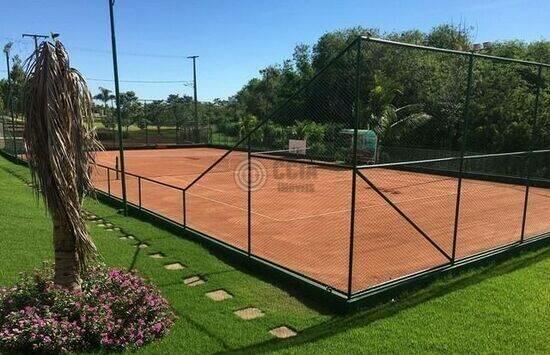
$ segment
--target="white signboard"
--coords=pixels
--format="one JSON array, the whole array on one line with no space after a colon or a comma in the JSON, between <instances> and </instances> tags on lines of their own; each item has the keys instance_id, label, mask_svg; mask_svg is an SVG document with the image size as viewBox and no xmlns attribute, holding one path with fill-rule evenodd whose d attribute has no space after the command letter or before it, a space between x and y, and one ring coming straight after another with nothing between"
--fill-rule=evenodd
<instances>
[{"instance_id":1,"label":"white signboard","mask_svg":"<svg viewBox=\"0 0 550 355\"><path fill-rule=\"evenodd\" d=\"M289 142L289 152L292 153L297 154L306 155L307 149L307 144L306 140L298 140L290 139Z\"/></svg>"}]
</instances>

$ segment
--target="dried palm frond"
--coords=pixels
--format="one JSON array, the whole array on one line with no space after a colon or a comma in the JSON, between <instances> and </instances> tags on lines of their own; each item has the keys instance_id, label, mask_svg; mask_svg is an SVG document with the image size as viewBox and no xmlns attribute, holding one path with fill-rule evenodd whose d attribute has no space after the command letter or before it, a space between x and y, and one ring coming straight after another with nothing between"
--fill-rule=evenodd
<instances>
[{"instance_id":1,"label":"dried palm frond","mask_svg":"<svg viewBox=\"0 0 550 355\"><path fill-rule=\"evenodd\" d=\"M81 212L83 196L92 190L91 169L94 159L94 151L101 148L95 139L92 112L92 99L84 79L78 71L70 67L68 54L61 42L43 42L35 54L27 60L25 95L26 122L24 136L29 164L33 181L44 200L46 206L53 219L61 222L74 244L79 270L84 270L88 264L96 255L96 248L88 234Z\"/></svg>"}]
</instances>

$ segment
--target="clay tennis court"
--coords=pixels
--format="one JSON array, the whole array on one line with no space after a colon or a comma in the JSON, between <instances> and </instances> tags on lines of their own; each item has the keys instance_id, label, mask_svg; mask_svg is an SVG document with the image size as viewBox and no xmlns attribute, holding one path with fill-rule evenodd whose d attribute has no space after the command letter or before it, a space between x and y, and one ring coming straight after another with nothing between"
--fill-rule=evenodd
<instances>
[{"instance_id":1,"label":"clay tennis court","mask_svg":"<svg viewBox=\"0 0 550 355\"><path fill-rule=\"evenodd\" d=\"M287 268L345 293L348 287L350 249L352 171L334 166L322 166L252 156L251 207L250 250L252 254ZM383 168L367 168L360 171L376 190L358 175L355 213L352 279L352 291L357 292L390 280L448 263L452 251L458 178ZM235 172L246 170L247 154L234 150L215 167L190 187L183 191L196 177L227 151L220 149L199 147L193 148L130 150L125 152L126 171L134 175L126 175L128 201L245 251L249 248L247 175ZM469 179L463 179L457 236L456 257L461 258L518 241L521 235L526 186ZM550 189L530 187L524 238L536 236L550 231ZM113 169L109 173L102 166L114 168L118 151L97 152L97 166L94 172L95 187L120 198L121 186ZM382 197L381 193L415 224L416 228ZM158 182L136 178L138 175Z\"/></svg>"}]
</instances>

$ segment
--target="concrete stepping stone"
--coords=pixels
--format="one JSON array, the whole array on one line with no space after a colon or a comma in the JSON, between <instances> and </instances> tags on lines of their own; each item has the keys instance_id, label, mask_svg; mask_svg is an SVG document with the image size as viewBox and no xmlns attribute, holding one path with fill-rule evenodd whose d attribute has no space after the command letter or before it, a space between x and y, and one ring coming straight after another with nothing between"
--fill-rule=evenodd
<instances>
[{"instance_id":1,"label":"concrete stepping stone","mask_svg":"<svg viewBox=\"0 0 550 355\"><path fill-rule=\"evenodd\" d=\"M127 237L126 235L127 239L133 240L136 238L132 235L127 235Z\"/></svg>"},{"instance_id":2,"label":"concrete stepping stone","mask_svg":"<svg viewBox=\"0 0 550 355\"><path fill-rule=\"evenodd\" d=\"M233 296L226 291L222 289L218 290L217 290L206 293L205 295L212 300L217 302L222 301L233 298Z\"/></svg>"},{"instance_id":3,"label":"concrete stepping stone","mask_svg":"<svg viewBox=\"0 0 550 355\"><path fill-rule=\"evenodd\" d=\"M106 228L106 231L111 232L115 230L111 228Z\"/></svg>"},{"instance_id":4,"label":"concrete stepping stone","mask_svg":"<svg viewBox=\"0 0 550 355\"><path fill-rule=\"evenodd\" d=\"M118 238L121 240L125 240L129 239L125 236L122 236Z\"/></svg>"},{"instance_id":5,"label":"concrete stepping stone","mask_svg":"<svg viewBox=\"0 0 550 355\"><path fill-rule=\"evenodd\" d=\"M285 326L281 326L273 329L269 331L270 334L278 338L283 339L293 337L297 335L297 332Z\"/></svg>"},{"instance_id":6,"label":"concrete stepping stone","mask_svg":"<svg viewBox=\"0 0 550 355\"><path fill-rule=\"evenodd\" d=\"M115 226L111 223L105 223L106 226L110 228L113 228Z\"/></svg>"},{"instance_id":7,"label":"concrete stepping stone","mask_svg":"<svg viewBox=\"0 0 550 355\"><path fill-rule=\"evenodd\" d=\"M247 308L235 311L234 314L238 317L244 320L250 320L261 317L265 315L260 309L254 307L250 307L248 308Z\"/></svg>"},{"instance_id":8,"label":"concrete stepping stone","mask_svg":"<svg viewBox=\"0 0 550 355\"><path fill-rule=\"evenodd\" d=\"M174 263L164 265L164 268L171 271L182 270L186 267L182 264L178 262Z\"/></svg>"},{"instance_id":9,"label":"concrete stepping stone","mask_svg":"<svg viewBox=\"0 0 550 355\"><path fill-rule=\"evenodd\" d=\"M140 249L144 249L149 247L150 246L146 243L141 243L137 244L134 246Z\"/></svg>"},{"instance_id":10,"label":"concrete stepping stone","mask_svg":"<svg viewBox=\"0 0 550 355\"><path fill-rule=\"evenodd\" d=\"M165 258L165 255L161 253L152 253L154 254L149 254L149 258L150 257L154 259L161 259Z\"/></svg>"},{"instance_id":11,"label":"concrete stepping stone","mask_svg":"<svg viewBox=\"0 0 550 355\"><path fill-rule=\"evenodd\" d=\"M190 287L193 287L205 284L205 280L203 280L200 276L196 275L184 279L184 284Z\"/></svg>"},{"instance_id":12,"label":"concrete stepping stone","mask_svg":"<svg viewBox=\"0 0 550 355\"><path fill-rule=\"evenodd\" d=\"M121 228L117 227L114 227L113 230L117 231L121 231Z\"/></svg>"},{"instance_id":13,"label":"concrete stepping stone","mask_svg":"<svg viewBox=\"0 0 550 355\"><path fill-rule=\"evenodd\" d=\"M107 226L105 224L101 223L96 225L101 228L105 228Z\"/></svg>"}]
</instances>

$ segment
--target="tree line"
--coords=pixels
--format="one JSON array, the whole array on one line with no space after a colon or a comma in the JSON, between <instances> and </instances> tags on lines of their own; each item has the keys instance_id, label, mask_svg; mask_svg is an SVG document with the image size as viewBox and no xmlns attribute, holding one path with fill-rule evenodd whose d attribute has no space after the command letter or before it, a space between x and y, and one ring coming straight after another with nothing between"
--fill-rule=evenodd
<instances>
[{"instance_id":1,"label":"tree line","mask_svg":"<svg viewBox=\"0 0 550 355\"><path fill-rule=\"evenodd\" d=\"M359 129L377 131L379 142L389 153L392 148L418 147L424 149L457 151L464 147L471 152L503 152L550 147L550 95L549 88L550 70L544 69L539 79L537 68L476 58L473 73L469 112L464 112L468 75L468 57L401 48L372 42L362 43L360 56L353 47L326 67L336 55L360 34L403 42L456 50L470 51L474 43L471 29L445 24L426 32L415 30L385 33L375 28L357 27L324 33L314 45L298 44L290 58L279 64L268 65L231 97L198 103L198 122L195 121L191 96L171 94L164 100L142 101L132 90L121 94L121 115L124 126L154 126L160 135L165 126L182 127L195 124L208 125L211 131L226 136L241 138L261 122L269 120L251 136L254 146L267 149L285 148L290 138L307 139L313 155L332 160L344 160L349 156L349 137L341 132L354 127L354 118L357 111ZM483 54L550 63L550 42L545 40L530 42L512 40L493 43L482 50ZM111 104L112 92L100 87L95 111L106 129L114 126L114 116ZM14 60L12 74L16 112L22 112L22 82L24 77L20 61ZM0 97L6 102L6 80L0 82ZM534 110L537 90L540 90L538 117L536 121ZM312 80L317 72L325 69L323 73Z\"/></svg>"}]
</instances>

